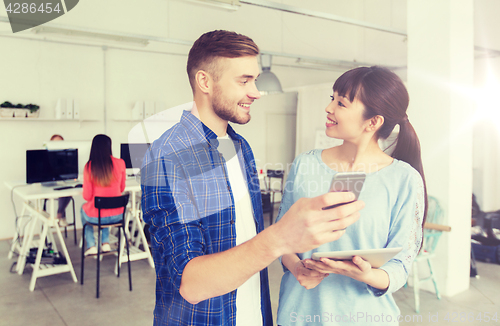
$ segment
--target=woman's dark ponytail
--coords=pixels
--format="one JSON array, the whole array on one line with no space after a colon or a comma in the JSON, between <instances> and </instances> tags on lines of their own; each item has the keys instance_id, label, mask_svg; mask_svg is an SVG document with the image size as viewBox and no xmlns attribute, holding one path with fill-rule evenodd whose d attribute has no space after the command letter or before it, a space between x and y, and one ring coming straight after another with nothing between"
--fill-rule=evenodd
<instances>
[{"instance_id":1,"label":"woman's dark ponytail","mask_svg":"<svg viewBox=\"0 0 500 326\"><path fill-rule=\"evenodd\" d=\"M413 127L406 116L401 123L400 121L400 128L397 140L396 146L391 156L396 159L403 161L411 165L414 169L418 171L421 176L423 181L425 206L424 212L423 223L424 225L427 215L427 210L428 206L427 193L422 161L420 143L417 135Z\"/></svg>"},{"instance_id":2,"label":"woman's dark ponytail","mask_svg":"<svg viewBox=\"0 0 500 326\"><path fill-rule=\"evenodd\" d=\"M409 164L414 168L423 176L423 169L421 157L420 143L416 133L413 127L406 117L399 125L400 125L399 135L398 136L396 146L391 156L399 160L405 161Z\"/></svg>"}]
</instances>

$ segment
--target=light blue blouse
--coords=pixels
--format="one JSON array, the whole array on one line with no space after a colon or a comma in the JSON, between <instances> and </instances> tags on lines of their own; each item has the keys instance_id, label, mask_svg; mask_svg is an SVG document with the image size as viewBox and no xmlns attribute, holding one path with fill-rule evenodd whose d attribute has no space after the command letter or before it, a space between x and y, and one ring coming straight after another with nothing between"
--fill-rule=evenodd
<instances>
[{"instance_id":1,"label":"light blue blouse","mask_svg":"<svg viewBox=\"0 0 500 326\"><path fill-rule=\"evenodd\" d=\"M339 240L325 244L314 250L297 255L302 259L310 258L313 252L372 249L395 247L403 247L402 251L380 268L388 273L390 281L389 288L385 291L377 289L343 275L331 274L327 277L315 288L308 290L301 286L292 274L283 266L285 273L282 277L277 320L278 325L396 325L400 311L391 295L405 284L414 259L420 248L422 237L422 224L424 209L424 195L423 182L419 173L407 163L394 159L393 163L376 172L368 173L359 198L367 204L361 211L359 220L347 228L346 232ZM277 220L279 220L298 199L304 197L314 197L327 192L333 177L337 172L328 167L321 159L321 150L312 150L299 156L295 159L285 185L285 189Z\"/></svg>"}]
</instances>

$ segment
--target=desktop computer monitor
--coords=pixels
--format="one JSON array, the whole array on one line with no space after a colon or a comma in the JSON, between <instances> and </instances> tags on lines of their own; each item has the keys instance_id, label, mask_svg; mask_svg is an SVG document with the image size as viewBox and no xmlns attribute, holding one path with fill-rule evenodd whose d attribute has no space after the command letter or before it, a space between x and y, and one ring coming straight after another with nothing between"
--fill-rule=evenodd
<instances>
[{"instance_id":1,"label":"desktop computer monitor","mask_svg":"<svg viewBox=\"0 0 500 326\"><path fill-rule=\"evenodd\" d=\"M78 149L78 157L79 173L82 174L86 163L88 162L90 154L92 140L65 140L63 141L47 141L43 143L43 148L50 150L73 149Z\"/></svg>"},{"instance_id":2,"label":"desktop computer monitor","mask_svg":"<svg viewBox=\"0 0 500 326\"><path fill-rule=\"evenodd\" d=\"M26 184L51 182L62 180L78 179L78 149L50 150L42 149L44 150L26 150Z\"/></svg>"},{"instance_id":3,"label":"desktop computer monitor","mask_svg":"<svg viewBox=\"0 0 500 326\"><path fill-rule=\"evenodd\" d=\"M132 169L137 170L141 168L144 157L150 145L149 143L121 143L120 150L120 158L124 160L126 165L126 169Z\"/></svg>"}]
</instances>

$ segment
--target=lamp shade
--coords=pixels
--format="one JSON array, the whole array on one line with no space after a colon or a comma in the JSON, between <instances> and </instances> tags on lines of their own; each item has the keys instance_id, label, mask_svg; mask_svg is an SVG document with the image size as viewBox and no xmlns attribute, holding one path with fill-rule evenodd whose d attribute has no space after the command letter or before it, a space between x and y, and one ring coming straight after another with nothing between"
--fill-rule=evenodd
<instances>
[{"instance_id":1,"label":"lamp shade","mask_svg":"<svg viewBox=\"0 0 500 326\"><path fill-rule=\"evenodd\" d=\"M260 75L257 80L256 83L257 88L262 96L263 95L278 93L282 93L283 91L280 83L276 75L269 70L264 70Z\"/></svg>"},{"instance_id":2,"label":"lamp shade","mask_svg":"<svg viewBox=\"0 0 500 326\"><path fill-rule=\"evenodd\" d=\"M271 55L261 54L261 60L262 72L256 81L256 85L261 95L273 94L278 93L282 93L283 91L280 83L278 79L275 74L270 71L272 58Z\"/></svg>"}]
</instances>

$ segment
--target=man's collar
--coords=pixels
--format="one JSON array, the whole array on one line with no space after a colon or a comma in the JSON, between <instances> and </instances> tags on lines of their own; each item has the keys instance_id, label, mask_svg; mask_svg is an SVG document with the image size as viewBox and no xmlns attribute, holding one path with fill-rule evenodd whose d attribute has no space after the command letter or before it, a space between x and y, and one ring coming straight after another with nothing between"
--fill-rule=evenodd
<instances>
[{"instance_id":1,"label":"man's collar","mask_svg":"<svg viewBox=\"0 0 500 326\"><path fill-rule=\"evenodd\" d=\"M240 140L242 137L234 131L235 130L231 127L232 126L228 124L227 132L229 135L231 139L236 140Z\"/></svg>"},{"instance_id":2,"label":"man's collar","mask_svg":"<svg viewBox=\"0 0 500 326\"><path fill-rule=\"evenodd\" d=\"M216 139L217 135L209 128L204 124L194 115L189 111L184 110L182 114L180 122L187 128L192 132L195 137L200 139L200 141L204 140L206 142L210 143L210 139Z\"/></svg>"}]
</instances>

